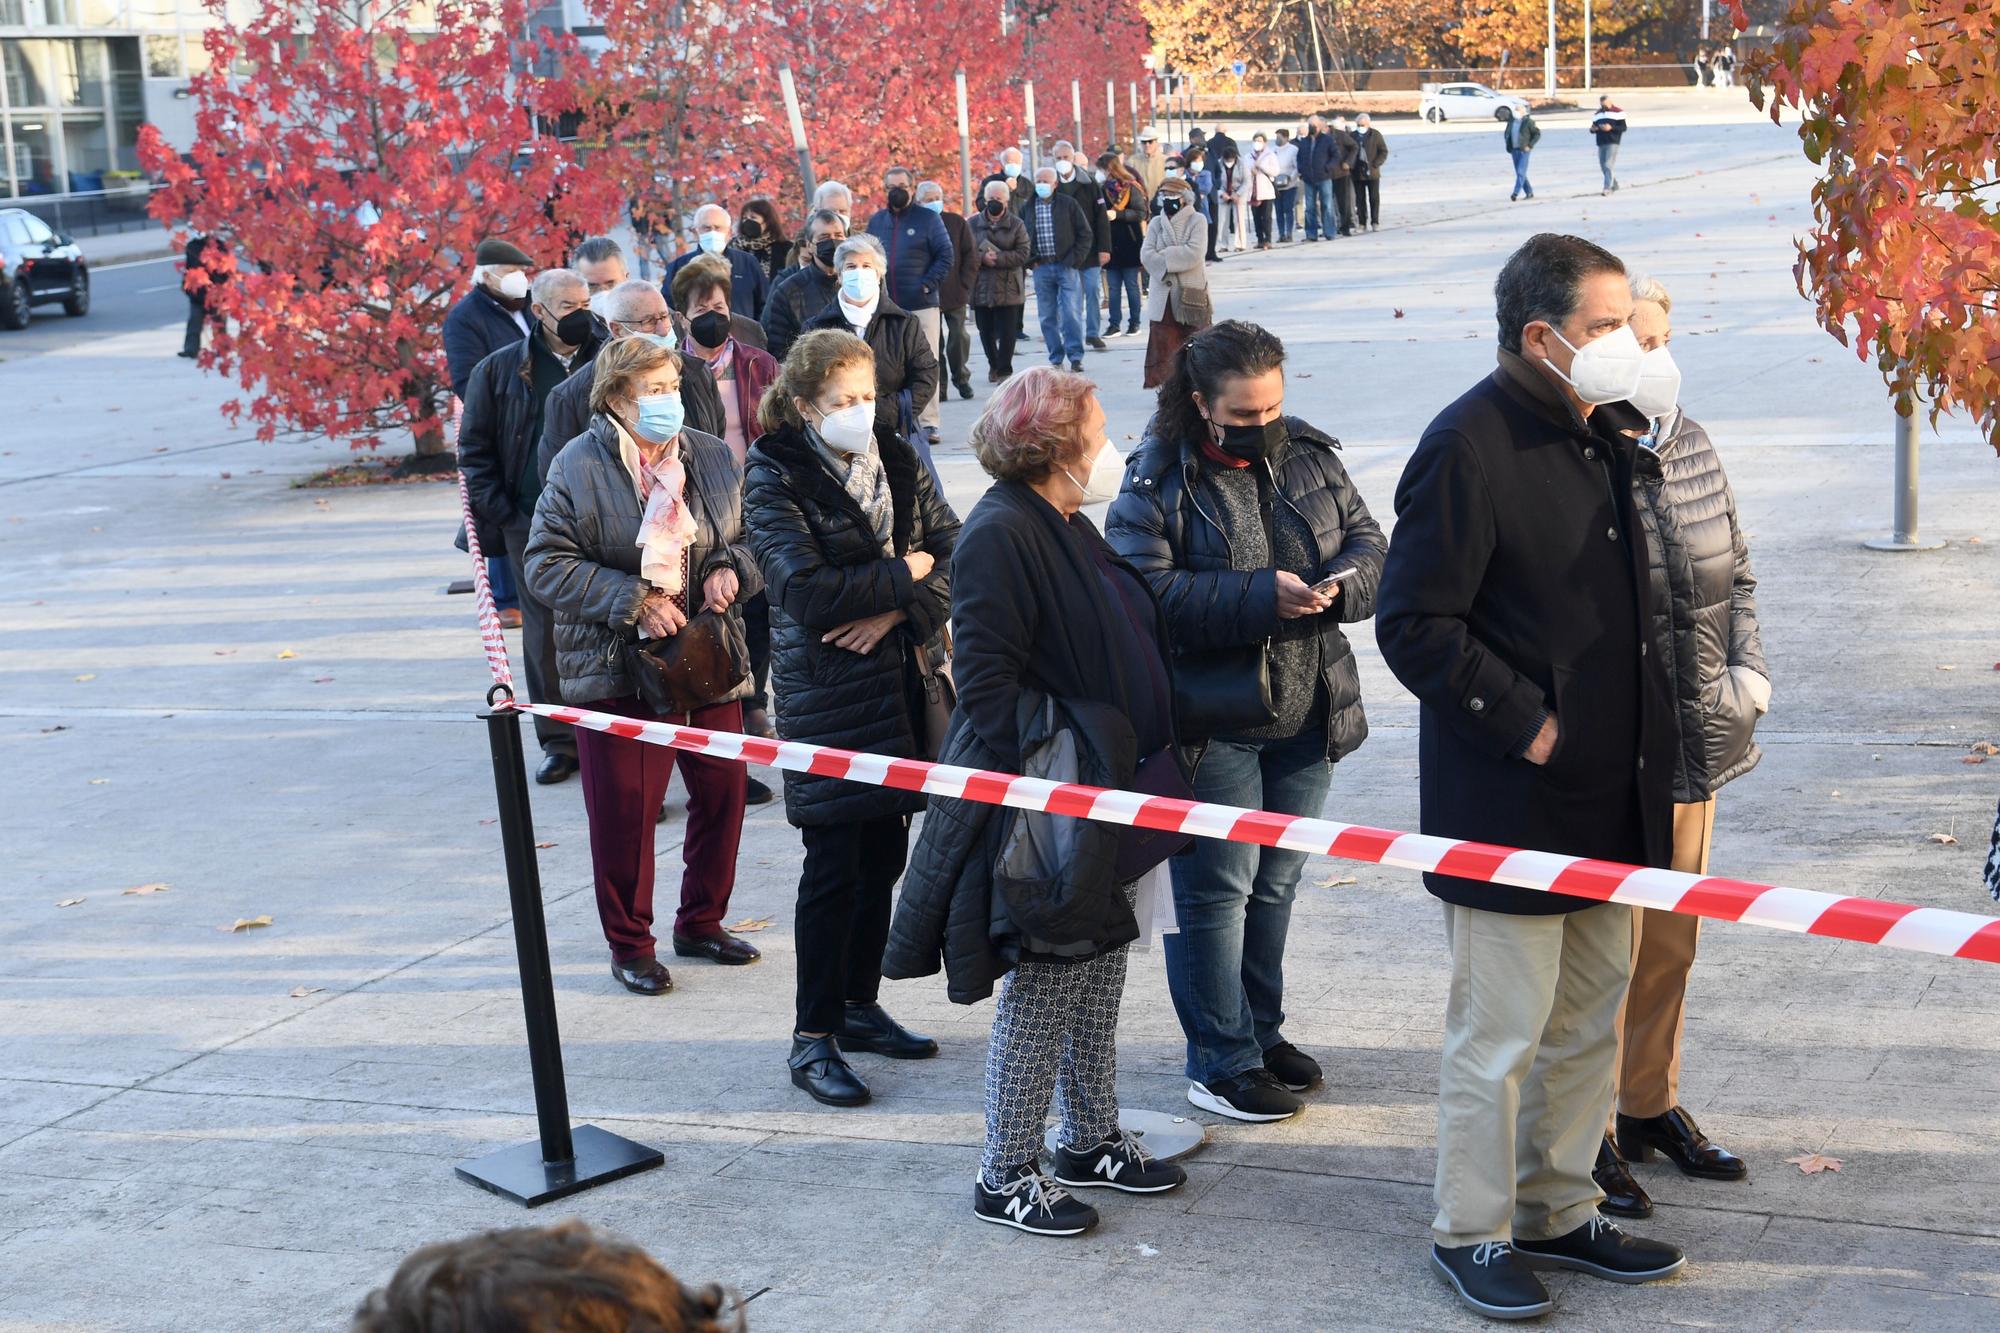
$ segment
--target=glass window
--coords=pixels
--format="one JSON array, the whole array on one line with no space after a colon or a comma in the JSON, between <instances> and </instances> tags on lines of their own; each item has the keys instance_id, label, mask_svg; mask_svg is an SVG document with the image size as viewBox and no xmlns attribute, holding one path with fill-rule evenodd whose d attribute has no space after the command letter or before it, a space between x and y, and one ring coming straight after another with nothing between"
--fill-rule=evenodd
<instances>
[{"instance_id":1,"label":"glass window","mask_svg":"<svg viewBox=\"0 0 2000 1333\"><path fill-rule=\"evenodd\" d=\"M54 179L54 164L49 120L44 114L16 114L11 117L11 131L14 147L13 166L17 190L20 195L35 195L56 193L58 188Z\"/></svg>"},{"instance_id":2,"label":"glass window","mask_svg":"<svg viewBox=\"0 0 2000 1333\"><path fill-rule=\"evenodd\" d=\"M85 117L65 116L62 126L67 163L67 188L74 192L96 192L104 189L103 173L114 165L104 117L99 115Z\"/></svg>"},{"instance_id":3,"label":"glass window","mask_svg":"<svg viewBox=\"0 0 2000 1333\"><path fill-rule=\"evenodd\" d=\"M186 73L190 76L204 72L209 68L211 62L210 57L203 44L203 37L199 33L187 35L184 39L184 52Z\"/></svg>"},{"instance_id":4,"label":"glass window","mask_svg":"<svg viewBox=\"0 0 2000 1333\"><path fill-rule=\"evenodd\" d=\"M75 107L100 107L105 103L108 66L106 43L103 39L91 38L50 43L54 60L55 83L64 97L63 105Z\"/></svg>"},{"instance_id":5,"label":"glass window","mask_svg":"<svg viewBox=\"0 0 2000 1333\"><path fill-rule=\"evenodd\" d=\"M46 244L54 240L54 234L42 220L31 214L15 220L17 225L25 228L28 243L37 245Z\"/></svg>"},{"instance_id":6,"label":"glass window","mask_svg":"<svg viewBox=\"0 0 2000 1333\"><path fill-rule=\"evenodd\" d=\"M180 56L182 43L179 35L148 35L144 37L145 61L145 72L148 77L161 78L177 78L181 76Z\"/></svg>"},{"instance_id":7,"label":"glass window","mask_svg":"<svg viewBox=\"0 0 2000 1333\"><path fill-rule=\"evenodd\" d=\"M14 107L33 107L54 105L49 78L49 48L53 43L43 40L10 40L0 44L0 60L4 60L7 99Z\"/></svg>"}]
</instances>

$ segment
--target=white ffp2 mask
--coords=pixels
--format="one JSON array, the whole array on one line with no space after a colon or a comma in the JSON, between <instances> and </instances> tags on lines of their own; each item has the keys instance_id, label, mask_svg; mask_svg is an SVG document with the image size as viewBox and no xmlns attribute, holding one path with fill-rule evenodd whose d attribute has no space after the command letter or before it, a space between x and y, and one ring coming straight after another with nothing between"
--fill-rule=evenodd
<instances>
[{"instance_id":1,"label":"white ffp2 mask","mask_svg":"<svg viewBox=\"0 0 2000 1333\"><path fill-rule=\"evenodd\" d=\"M1551 324L1550 331L1574 354L1570 373L1566 375L1545 357L1543 362L1574 389L1578 397L1587 403L1598 405L1628 400L1638 388L1644 352L1628 325L1585 344L1580 349L1571 343Z\"/></svg>"},{"instance_id":2,"label":"white ffp2 mask","mask_svg":"<svg viewBox=\"0 0 2000 1333\"><path fill-rule=\"evenodd\" d=\"M1118 497L1126 461L1118 449L1107 439L1094 458L1087 476L1081 482L1065 467L1064 474L1080 489L1082 504L1108 503Z\"/></svg>"},{"instance_id":3,"label":"white ffp2 mask","mask_svg":"<svg viewBox=\"0 0 2000 1333\"><path fill-rule=\"evenodd\" d=\"M1667 347L1663 345L1643 353L1638 385L1629 397L1629 402L1651 420L1659 420L1669 415L1676 406L1682 376Z\"/></svg>"}]
</instances>

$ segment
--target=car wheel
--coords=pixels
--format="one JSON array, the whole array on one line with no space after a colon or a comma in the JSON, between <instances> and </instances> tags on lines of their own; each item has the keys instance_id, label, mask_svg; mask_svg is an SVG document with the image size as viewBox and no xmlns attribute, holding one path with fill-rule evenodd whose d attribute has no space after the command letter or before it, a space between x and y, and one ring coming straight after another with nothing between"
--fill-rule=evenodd
<instances>
[{"instance_id":1,"label":"car wheel","mask_svg":"<svg viewBox=\"0 0 2000 1333\"><path fill-rule=\"evenodd\" d=\"M1440 107L1434 106L1425 111L1425 118L1432 124L1442 123L1446 119L1443 111Z\"/></svg>"},{"instance_id":2,"label":"car wheel","mask_svg":"<svg viewBox=\"0 0 2000 1333\"><path fill-rule=\"evenodd\" d=\"M90 308L90 279L87 271L79 271L71 294L64 302L64 309L67 315L74 317L82 317L88 313Z\"/></svg>"},{"instance_id":3,"label":"car wheel","mask_svg":"<svg viewBox=\"0 0 2000 1333\"><path fill-rule=\"evenodd\" d=\"M27 327L31 314L30 298L24 283L16 280L7 284L4 292L0 292L0 327L9 330L19 330Z\"/></svg>"}]
</instances>

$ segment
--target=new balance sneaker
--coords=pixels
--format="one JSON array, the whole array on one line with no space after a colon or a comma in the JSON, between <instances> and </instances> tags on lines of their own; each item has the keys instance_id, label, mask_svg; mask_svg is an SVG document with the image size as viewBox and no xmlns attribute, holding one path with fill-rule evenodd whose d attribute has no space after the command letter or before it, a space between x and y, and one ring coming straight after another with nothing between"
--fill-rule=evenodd
<instances>
[{"instance_id":1,"label":"new balance sneaker","mask_svg":"<svg viewBox=\"0 0 2000 1333\"><path fill-rule=\"evenodd\" d=\"M1061 1236L1078 1235L1095 1227L1100 1219L1095 1209L1077 1199L1043 1173L1038 1163L1032 1162L1010 1170L1000 1189L989 1189L982 1175L975 1183L974 1215L980 1220L1040 1235Z\"/></svg>"},{"instance_id":2,"label":"new balance sneaker","mask_svg":"<svg viewBox=\"0 0 2000 1333\"><path fill-rule=\"evenodd\" d=\"M1550 1313L1554 1305L1540 1279L1517 1259L1510 1243L1497 1241L1457 1247L1432 1246L1431 1267L1451 1285L1465 1306L1487 1317L1499 1320L1526 1320Z\"/></svg>"},{"instance_id":3,"label":"new balance sneaker","mask_svg":"<svg viewBox=\"0 0 2000 1333\"><path fill-rule=\"evenodd\" d=\"M1259 1066L1234 1077L1207 1083L1197 1081L1190 1084L1186 1098L1196 1107L1239 1120L1251 1122L1270 1122L1289 1118L1303 1109L1304 1101L1283 1086L1264 1068Z\"/></svg>"},{"instance_id":4,"label":"new balance sneaker","mask_svg":"<svg viewBox=\"0 0 2000 1333\"><path fill-rule=\"evenodd\" d=\"M1318 1063L1288 1042L1282 1042L1264 1051L1264 1069L1291 1093L1303 1092L1319 1085L1323 1079L1322 1071Z\"/></svg>"},{"instance_id":5,"label":"new balance sneaker","mask_svg":"<svg viewBox=\"0 0 2000 1333\"><path fill-rule=\"evenodd\" d=\"M1132 1193L1156 1193L1171 1190L1185 1183L1186 1171L1177 1164L1159 1161L1144 1149L1135 1137L1122 1132L1088 1149L1075 1151L1059 1145L1054 1153L1054 1179L1062 1185L1074 1188L1105 1187Z\"/></svg>"},{"instance_id":6,"label":"new balance sneaker","mask_svg":"<svg viewBox=\"0 0 2000 1333\"><path fill-rule=\"evenodd\" d=\"M1599 1215L1567 1234L1552 1240L1516 1243L1522 1261L1533 1267L1558 1267L1582 1272L1610 1281L1633 1284L1655 1281L1677 1274L1685 1265L1684 1253L1673 1244L1627 1235L1615 1221Z\"/></svg>"}]
</instances>

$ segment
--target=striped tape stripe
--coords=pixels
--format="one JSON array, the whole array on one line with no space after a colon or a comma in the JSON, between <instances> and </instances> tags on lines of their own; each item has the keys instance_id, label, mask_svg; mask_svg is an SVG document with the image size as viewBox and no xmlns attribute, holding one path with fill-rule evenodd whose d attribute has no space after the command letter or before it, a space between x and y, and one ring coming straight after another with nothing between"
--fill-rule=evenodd
<instances>
[{"instance_id":1,"label":"striped tape stripe","mask_svg":"<svg viewBox=\"0 0 2000 1333\"><path fill-rule=\"evenodd\" d=\"M1900 949L2000 963L2000 919L1958 912L1396 831L1017 776L790 742L777 742L663 722L647 722L566 707L516 703L515 710L643 741L744 760L766 766L1008 806L1291 849L1421 872L1435 872L1518 888L1571 895Z\"/></svg>"}]
</instances>

